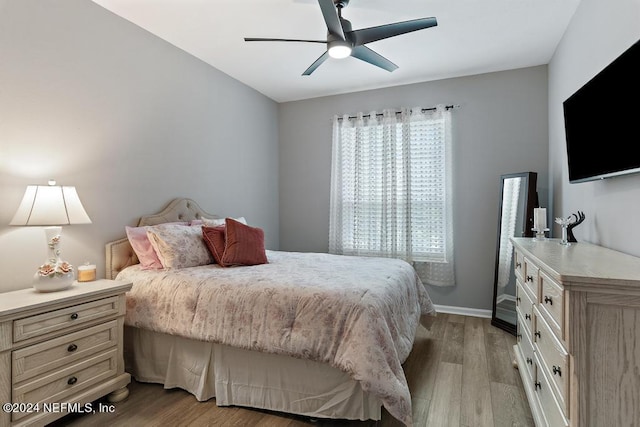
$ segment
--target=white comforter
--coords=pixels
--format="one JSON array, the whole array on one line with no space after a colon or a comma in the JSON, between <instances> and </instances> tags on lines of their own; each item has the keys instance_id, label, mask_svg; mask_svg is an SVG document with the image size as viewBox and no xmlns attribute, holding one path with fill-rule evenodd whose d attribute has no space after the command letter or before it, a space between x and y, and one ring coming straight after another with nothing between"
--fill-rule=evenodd
<instances>
[{"instance_id":1,"label":"white comforter","mask_svg":"<svg viewBox=\"0 0 640 427\"><path fill-rule=\"evenodd\" d=\"M225 268L213 265L173 270L143 270L137 265L123 270L116 279L133 281L132 290L128 293L125 323L130 326L248 349L310 359L327 363L347 373L361 384L362 389L379 397L388 412L407 425L411 425L411 397L401 365L409 355L421 316L435 313L432 303L414 269L406 262L394 259L353 257L324 254L266 251L270 263L258 266Z\"/></svg>"}]
</instances>

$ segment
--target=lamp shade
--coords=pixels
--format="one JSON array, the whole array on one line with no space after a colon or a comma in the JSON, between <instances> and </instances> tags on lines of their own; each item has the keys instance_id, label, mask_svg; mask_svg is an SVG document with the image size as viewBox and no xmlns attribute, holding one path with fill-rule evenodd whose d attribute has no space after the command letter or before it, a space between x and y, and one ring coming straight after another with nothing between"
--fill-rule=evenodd
<instances>
[{"instance_id":1,"label":"lamp shade","mask_svg":"<svg viewBox=\"0 0 640 427\"><path fill-rule=\"evenodd\" d=\"M54 226L74 224L88 224L92 221L87 214L79 198L75 186L42 185L29 185L26 190L23 198L10 224L18 226Z\"/></svg>"}]
</instances>

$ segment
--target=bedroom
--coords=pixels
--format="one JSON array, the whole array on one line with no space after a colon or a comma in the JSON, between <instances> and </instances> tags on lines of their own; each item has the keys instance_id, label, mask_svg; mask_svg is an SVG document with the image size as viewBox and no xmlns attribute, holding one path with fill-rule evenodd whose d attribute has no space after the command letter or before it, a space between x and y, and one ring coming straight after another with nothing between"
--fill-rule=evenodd
<instances>
[{"instance_id":1,"label":"bedroom","mask_svg":"<svg viewBox=\"0 0 640 427\"><path fill-rule=\"evenodd\" d=\"M0 210L2 291L24 288L36 262L45 258L41 229L8 227L26 185L53 179L76 186L94 224L65 227L64 254L78 265L86 260L97 263L99 276L104 275L104 244L122 236L124 225L134 225L140 215L158 211L174 197L191 197L209 212L227 216L243 216L266 231L266 245L270 248L295 251L327 251L330 118L333 114L393 106L457 103L463 107L455 112L461 127L456 155L466 166L456 177L457 286L427 289L437 305L461 308L466 313L485 313L491 309L499 174L529 170L538 171L540 199L556 217L580 209L588 214L575 237L640 257L640 225L632 217L640 206L640 178L636 175L599 182L570 185L567 181L561 102L638 38L639 7L636 1L619 1L614 7L595 0L582 0L550 63L539 66L279 104L89 1L51 2L0 0L0 179L4 201Z\"/></svg>"}]
</instances>

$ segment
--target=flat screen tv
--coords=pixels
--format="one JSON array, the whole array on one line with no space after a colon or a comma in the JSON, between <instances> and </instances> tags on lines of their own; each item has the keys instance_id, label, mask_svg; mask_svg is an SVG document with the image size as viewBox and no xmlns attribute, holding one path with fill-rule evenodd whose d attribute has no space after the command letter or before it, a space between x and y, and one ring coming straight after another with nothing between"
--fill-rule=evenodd
<instances>
[{"instance_id":1,"label":"flat screen tv","mask_svg":"<svg viewBox=\"0 0 640 427\"><path fill-rule=\"evenodd\" d=\"M640 172L640 156L637 152L640 148L640 41L638 41L567 99L563 104L568 161L569 181L575 183L607 178L619 175Z\"/></svg>"}]
</instances>

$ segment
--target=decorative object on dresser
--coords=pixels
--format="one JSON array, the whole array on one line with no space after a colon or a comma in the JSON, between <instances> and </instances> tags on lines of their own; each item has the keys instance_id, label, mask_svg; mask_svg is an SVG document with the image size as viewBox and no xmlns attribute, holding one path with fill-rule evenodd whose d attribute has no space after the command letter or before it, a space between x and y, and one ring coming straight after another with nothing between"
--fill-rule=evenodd
<instances>
[{"instance_id":1,"label":"decorative object on dresser","mask_svg":"<svg viewBox=\"0 0 640 427\"><path fill-rule=\"evenodd\" d=\"M640 298L640 259L620 252L587 243L568 246L559 245L557 240L537 241L521 238L513 238L516 262L518 329L515 350L517 363L527 397L537 426L559 427L564 426L640 426Z\"/></svg>"},{"instance_id":2,"label":"decorative object on dresser","mask_svg":"<svg viewBox=\"0 0 640 427\"><path fill-rule=\"evenodd\" d=\"M572 223L567 226L567 238L568 242L572 242L577 243L577 241L573 233L573 229L584 221L585 217L585 215L582 211L578 211L577 213L570 215L575 219Z\"/></svg>"},{"instance_id":3,"label":"decorative object on dresser","mask_svg":"<svg viewBox=\"0 0 640 427\"><path fill-rule=\"evenodd\" d=\"M34 276L33 285L35 289L42 292L57 291L70 287L74 280L74 270L72 265L61 259L61 225L80 224L89 224L91 221L80 200L74 186L58 186L54 180L50 180L47 186L37 185L28 185L22 200L10 224L16 226L45 226L45 232L49 253L48 259L38 269Z\"/></svg>"},{"instance_id":4,"label":"decorative object on dresser","mask_svg":"<svg viewBox=\"0 0 640 427\"><path fill-rule=\"evenodd\" d=\"M534 207L537 203L536 188L537 175L534 171L501 175L500 180L500 200L498 222L493 308L491 324L515 335L516 331L516 285L513 273L513 253L511 237L532 236L532 226L534 222Z\"/></svg>"},{"instance_id":5,"label":"decorative object on dresser","mask_svg":"<svg viewBox=\"0 0 640 427\"><path fill-rule=\"evenodd\" d=\"M416 331L420 324L428 326L435 310L422 283L410 263L397 259L272 251L264 249L262 233L231 219L221 219L206 213L191 199L176 199L159 213L141 217L138 226L154 236L159 261L194 260L180 268L152 267L141 264L130 237L107 243L106 277L134 282L128 293L125 332L125 363L128 371L139 381L161 383L167 388L181 387L202 401L214 398L217 406L245 406L314 417L361 420L380 419L382 405L393 416L408 425L412 424L411 396L402 365L411 351ZM196 255L206 246L202 234L211 232L209 245L215 246L221 243L212 230L220 226L251 232L243 237L225 228L225 252L230 251L230 242L253 240L250 259L234 260L228 268ZM191 231L192 226L200 229L200 236Z\"/></svg>"},{"instance_id":6,"label":"decorative object on dresser","mask_svg":"<svg viewBox=\"0 0 640 427\"><path fill-rule=\"evenodd\" d=\"M46 410L56 404L65 404L69 411L73 411L73 405L89 405L95 400L107 394L109 402L118 402L127 397L130 375L125 372L123 356L123 326L126 307L125 294L132 287L131 283L111 280L98 280L53 293L41 293L26 289L0 294L0 402L6 405L0 415L0 427L42 426L66 415L65 410Z\"/></svg>"}]
</instances>

